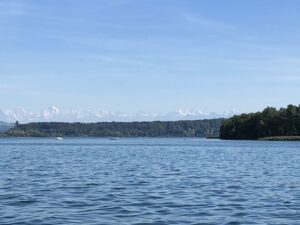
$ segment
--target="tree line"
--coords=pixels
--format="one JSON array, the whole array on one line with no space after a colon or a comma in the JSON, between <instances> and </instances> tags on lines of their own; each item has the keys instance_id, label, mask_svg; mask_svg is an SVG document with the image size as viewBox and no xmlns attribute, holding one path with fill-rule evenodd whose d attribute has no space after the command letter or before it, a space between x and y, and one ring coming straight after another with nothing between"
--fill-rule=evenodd
<instances>
[{"instance_id":1,"label":"tree line","mask_svg":"<svg viewBox=\"0 0 300 225\"><path fill-rule=\"evenodd\" d=\"M209 119L205 120L181 121L169 121L139 122L110 122L88 123L74 123L52 122L43 122L23 124L19 124L13 128L4 133L5 136L25 137L59 137L57 136L66 137L195 137L218 136L221 123L223 119Z\"/></svg>"},{"instance_id":2,"label":"tree line","mask_svg":"<svg viewBox=\"0 0 300 225\"><path fill-rule=\"evenodd\" d=\"M246 139L253 140L261 138L271 137L278 136L300 136L300 106L289 105L285 108L277 109L273 107L267 107L261 112L237 115L223 121L220 130L220 138L225 139Z\"/></svg>"}]
</instances>

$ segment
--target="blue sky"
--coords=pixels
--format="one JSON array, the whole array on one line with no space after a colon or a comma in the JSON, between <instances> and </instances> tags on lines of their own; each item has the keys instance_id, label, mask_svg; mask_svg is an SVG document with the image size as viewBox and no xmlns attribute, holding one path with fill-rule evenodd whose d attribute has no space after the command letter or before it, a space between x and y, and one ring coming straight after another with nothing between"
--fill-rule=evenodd
<instances>
[{"instance_id":1,"label":"blue sky","mask_svg":"<svg viewBox=\"0 0 300 225\"><path fill-rule=\"evenodd\" d=\"M62 0L58 1L46 0L0 0L0 109L23 107L30 110L37 110L53 105L63 108L102 109L115 111L134 112L141 110L154 112L165 112L180 108L189 108L220 112L231 109L235 109L246 112L259 110L269 105L278 107L290 104L299 104L300 88L300 2L296 0L253 0L249 1L231 0L100 0Z\"/></svg>"}]
</instances>

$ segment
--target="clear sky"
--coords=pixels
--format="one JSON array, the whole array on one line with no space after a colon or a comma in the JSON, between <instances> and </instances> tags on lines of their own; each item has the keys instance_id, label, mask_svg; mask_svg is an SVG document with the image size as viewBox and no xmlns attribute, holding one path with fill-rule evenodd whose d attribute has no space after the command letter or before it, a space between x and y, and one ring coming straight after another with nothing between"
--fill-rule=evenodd
<instances>
[{"instance_id":1,"label":"clear sky","mask_svg":"<svg viewBox=\"0 0 300 225\"><path fill-rule=\"evenodd\" d=\"M154 112L165 112L179 108L189 108L220 112L232 109L243 111L256 111L268 106L285 106L290 103L299 104L300 86L300 0L252 0L248 1L234 0L71 0L0 0L0 108L5 109L23 107L29 110L37 110L53 105L62 108L87 109L102 109L116 111L133 112L141 110Z\"/></svg>"}]
</instances>

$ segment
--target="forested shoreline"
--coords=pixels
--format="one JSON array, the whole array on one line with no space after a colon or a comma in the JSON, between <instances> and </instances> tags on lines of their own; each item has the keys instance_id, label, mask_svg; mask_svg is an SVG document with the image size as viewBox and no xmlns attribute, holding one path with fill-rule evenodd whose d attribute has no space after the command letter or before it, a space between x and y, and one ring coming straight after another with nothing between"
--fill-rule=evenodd
<instances>
[{"instance_id":1,"label":"forested shoreline","mask_svg":"<svg viewBox=\"0 0 300 225\"><path fill-rule=\"evenodd\" d=\"M207 119L205 120L181 121L165 121L143 122L110 122L88 123L73 123L51 122L46 122L23 124L18 124L13 128L5 132L2 136L15 137L208 137L206 136L212 137L219 136L219 130L223 119Z\"/></svg>"},{"instance_id":2,"label":"forested shoreline","mask_svg":"<svg viewBox=\"0 0 300 225\"><path fill-rule=\"evenodd\" d=\"M285 108L277 109L273 107L267 107L261 112L237 115L230 118L224 120L220 128L220 139L225 139L255 140L259 139L270 140L280 139L285 140L293 139L287 137L294 137L300 136L300 106L289 105Z\"/></svg>"},{"instance_id":3,"label":"forested shoreline","mask_svg":"<svg viewBox=\"0 0 300 225\"><path fill-rule=\"evenodd\" d=\"M221 139L244 140L300 140L300 106L289 105L285 108L277 109L273 107L267 107L261 112L252 113L237 115L227 119L214 119L196 120L174 121L135 122L109 122L87 123L42 122L21 124L16 123L15 127L8 130L1 136L12 137L215 137L220 137Z\"/></svg>"}]
</instances>

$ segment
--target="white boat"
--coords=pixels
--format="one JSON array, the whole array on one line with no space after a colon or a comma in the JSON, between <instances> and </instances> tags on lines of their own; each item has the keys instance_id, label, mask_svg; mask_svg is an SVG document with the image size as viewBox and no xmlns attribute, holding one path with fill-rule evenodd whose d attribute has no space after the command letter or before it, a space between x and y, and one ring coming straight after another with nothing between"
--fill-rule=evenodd
<instances>
[{"instance_id":1,"label":"white boat","mask_svg":"<svg viewBox=\"0 0 300 225\"><path fill-rule=\"evenodd\" d=\"M56 137L57 140L62 140L64 138L60 137Z\"/></svg>"}]
</instances>

